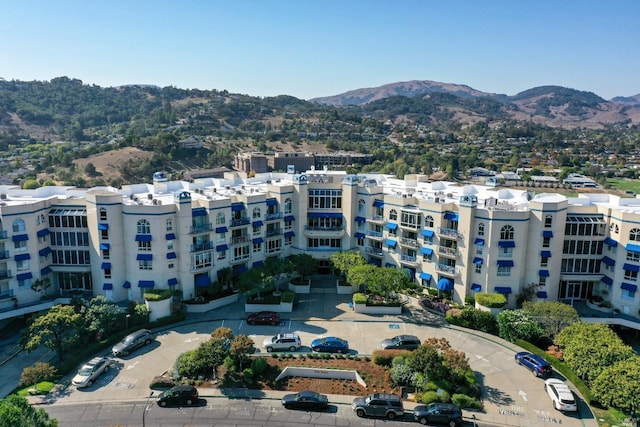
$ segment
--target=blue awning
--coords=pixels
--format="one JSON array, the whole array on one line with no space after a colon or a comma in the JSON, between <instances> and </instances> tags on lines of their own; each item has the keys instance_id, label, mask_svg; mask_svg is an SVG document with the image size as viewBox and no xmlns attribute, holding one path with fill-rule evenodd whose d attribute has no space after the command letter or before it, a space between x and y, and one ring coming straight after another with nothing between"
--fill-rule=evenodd
<instances>
[{"instance_id":1,"label":"blue awning","mask_svg":"<svg viewBox=\"0 0 640 427\"><path fill-rule=\"evenodd\" d=\"M237 274L241 274L247 271L248 269L246 265L242 264L241 264L233 267L234 272Z\"/></svg>"},{"instance_id":2,"label":"blue awning","mask_svg":"<svg viewBox=\"0 0 640 427\"><path fill-rule=\"evenodd\" d=\"M391 230L396 230L398 228L398 224L397 223L389 222L384 226L388 229Z\"/></svg>"},{"instance_id":3,"label":"blue awning","mask_svg":"<svg viewBox=\"0 0 640 427\"><path fill-rule=\"evenodd\" d=\"M236 202L231 204L231 208L232 212L236 212L241 211L245 209L244 203L240 202Z\"/></svg>"},{"instance_id":4,"label":"blue awning","mask_svg":"<svg viewBox=\"0 0 640 427\"><path fill-rule=\"evenodd\" d=\"M287 215L284 217L284 221L290 222L295 220L295 216L291 215Z\"/></svg>"},{"instance_id":5,"label":"blue awning","mask_svg":"<svg viewBox=\"0 0 640 427\"><path fill-rule=\"evenodd\" d=\"M295 232L291 231L287 231L284 233L284 237L287 238L295 236Z\"/></svg>"},{"instance_id":6,"label":"blue awning","mask_svg":"<svg viewBox=\"0 0 640 427\"><path fill-rule=\"evenodd\" d=\"M602 260L603 263L609 266L614 266L616 261L606 255Z\"/></svg>"},{"instance_id":7,"label":"blue awning","mask_svg":"<svg viewBox=\"0 0 640 427\"><path fill-rule=\"evenodd\" d=\"M152 235L150 234L136 234L135 239L136 242L148 242L152 241Z\"/></svg>"},{"instance_id":8,"label":"blue awning","mask_svg":"<svg viewBox=\"0 0 640 427\"><path fill-rule=\"evenodd\" d=\"M173 286L177 285L178 281L177 278L169 278L167 284L168 282L168 286Z\"/></svg>"},{"instance_id":9,"label":"blue awning","mask_svg":"<svg viewBox=\"0 0 640 427\"><path fill-rule=\"evenodd\" d=\"M175 240L176 238L175 234L173 233L167 233L165 236L166 240Z\"/></svg>"},{"instance_id":10,"label":"blue awning","mask_svg":"<svg viewBox=\"0 0 640 427\"><path fill-rule=\"evenodd\" d=\"M541 257L550 258L551 256L551 251L545 250L544 250L540 252Z\"/></svg>"},{"instance_id":11,"label":"blue awning","mask_svg":"<svg viewBox=\"0 0 640 427\"><path fill-rule=\"evenodd\" d=\"M613 281L611 278L605 275L601 279L602 282L608 285L612 285Z\"/></svg>"},{"instance_id":12,"label":"blue awning","mask_svg":"<svg viewBox=\"0 0 640 427\"><path fill-rule=\"evenodd\" d=\"M15 278L19 281L31 279L33 278L33 276L31 272L27 272L25 273L17 274Z\"/></svg>"},{"instance_id":13,"label":"blue awning","mask_svg":"<svg viewBox=\"0 0 640 427\"><path fill-rule=\"evenodd\" d=\"M263 221L259 220L255 220L257 221L253 221L252 224L253 227L262 227L264 225Z\"/></svg>"},{"instance_id":14,"label":"blue awning","mask_svg":"<svg viewBox=\"0 0 640 427\"><path fill-rule=\"evenodd\" d=\"M51 248L50 247L46 247L44 248L39 250L39 256L46 256L52 252Z\"/></svg>"},{"instance_id":15,"label":"blue awning","mask_svg":"<svg viewBox=\"0 0 640 427\"><path fill-rule=\"evenodd\" d=\"M113 284L111 283L105 283L104 282L102 290L103 289L104 290L112 290L113 288Z\"/></svg>"},{"instance_id":16,"label":"blue awning","mask_svg":"<svg viewBox=\"0 0 640 427\"><path fill-rule=\"evenodd\" d=\"M228 245L226 244L216 245L216 251L218 252L227 251L228 249Z\"/></svg>"},{"instance_id":17,"label":"blue awning","mask_svg":"<svg viewBox=\"0 0 640 427\"><path fill-rule=\"evenodd\" d=\"M176 253L174 252L169 252L166 254L166 258L169 259L176 259L177 257Z\"/></svg>"},{"instance_id":18,"label":"blue awning","mask_svg":"<svg viewBox=\"0 0 640 427\"><path fill-rule=\"evenodd\" d=\"M444 215L444 219L448 220L457 221L459 220L459 214L456 212L447 211Z\"/></svg>"},{"instance_id":19,"label":"blue awning","mask_svg":"<svg viewBox=\"0 0 640 427\"><path fill-rule=\"evenodd\" d=\"M361 239L365 237L366 236L365 233L360 232L356 232L354 235L356 238Z\"/></svg>"},{"instance_id":20,"label":"blue awning","mask_svg":"<svg viewBox=\"0 0 640 427\"><path fill-rule=\"evenodd\" d=\"M253 264L253 268L255 268L260 267L264 265L264 262L262 261L255 261Z\"/></svg>"},{"instance_id":21,"label":"blue awning","mask_svg":"<svg viewBox=\"0 0 640 427\"><path fill-rule=\"evenodd\" d=\"M360 223L364 223L366 220L367 219L361 216L356 216L355 219L356 222Z\"/></svg>"},{"instance_id":22,"label":"blue awning","mask_svg":"<svg viewBox=\"0 0 640 427\"><path fill-rule=\"evenodd\" d=\"M215 232L218 233L224 233L228 232L228 228L226 226L222 226L220 227L216 227Z\"/></svg>"},{"instance_id":23,"label":"blue awning","mask_svg":"<svg viewBox=\"0 0 640 427\"><path fill-rule=\"evenodd\" d=\"M428 273L424 272L421 272L419 276L420 279L426 280L428 281L432 279L432 275Z\"/></svg>"},{"instance_id":24,"label":"blue awning","mask_svg":"<svg viewBox=\"0 0 640 427\"><path fill-rule=\"evenodd\" d=\"M373 207L379 208L383 208L384 206L384 201L380 199L375 199L373 203Z\"/></svg>"},{"instance_id":25,"label":"blue awning","mask_svg":"<svg viewBox=\"0 0 640 427\"><path fill-rule=\"evenodd\" d=\"M101 265L101 269L106 270L110 270L111 268L111 263L109 262L103 262Z\"/></svg>"},{"instance_id":26,"label":"blue awning","mask_svg":"<svg viewBox=\"0 0 640 427\"><path fill-rule=\"evenodd\" d=\"M548 238L552 238L553 236L553 232L549 230L545 230L544 232L543 230L543 237Z\"/></svg>"},{"instance_id":27,"label":"blue awning","mask_svg":"<svg viewBox=\"0 0 640 427\"><path fill-rule=\"evenodd\" d=\"M542 277L548 277L550 276L550 272L548 270L542 269L540 270L539 271L539 276Z\"/></svg>"},{"instance_id":28,"label":"blue awning","mask_svg":"<svg viewBox=\"0 0 640 427\"><path fill-rule=\"evenodd\" d=\"M52 270L50 266L47 266L40 270L41 277L42 276L46 275L50 273L51 273Z\"/></svg>"},{"instance_id":29,"label":"blue awning","mask_svg":"<svg viewBox=\"0 0 640 427\"><path fill-rule=\"evenodd\" d=\"M192 217L194 217L207 216L207 212L205 208L197 208L192 210Z\"/></svg>"},{"instance_id":30,"label":"blue awning","mask_svg":"<svg viewBox=\"0 0 640 427\"><path fill-rule=\"evenodd\" d=\"M514 263L513 260L498 260L497 263L498 266L503 267L514 267Z\"/></svg>"},{"instance_id":31,"label":"blue awning","mask_svg":"<svg viewBox=\"0 0 640 427\"><path fill-rule=\"evenodd\" d=\"M483 238L476 238L474 242L474 245L480 246L484 246L485 242Z\"/></svg>"},{"instance_id":32,"label":"blue awning","mask_svg":"<svg viewBox=\"0 0 640 427\"><path fill-rule=\"evenodd\" d=\"M440 278L436 284L436 288L441 291L449 291L453 290L454 285L452 281L450 279L446 278Z\"/></svg>"},{"instance_id":33,"label":"blue awning","mask_svg":"<svg viewBox=\"0 0 640 427\"><path fill-rule=\"evenodd\" d=\"M433 237L434 233L434 231L432 230L423 229L421 232L421 235L425 237Z\"/></svg>"},{"instance_id":34,"label":"blue awning","mask_svg":"<svg viewBox=\"0 0 640 427\"><path fill-rule=\"evenodd\" d=\"M474 283L471 286L471 290L475 292L481 291L482 287L480 284Z\"/></svg>"},{"instance_id":35,"label":"blue awning","mask_svg":"<svg viewBox=\"0 0 640 427\"><path fill-rule=\"evenodd\" d=\"M625 248L628 251L639 253L640 253L640 245L639 245L628 243Z\"/></svg>"},{"instance_id":36,"label":"blue awning","mask_svg":"<svg viewBox=\"0 0 640 427\"><path fill-rule=\"evenodd\" d=\"M422 247L420 252L424 255L428 255L428 256L433 254L433 249L429 248Z\"/></svg>"},{"instance_id":37,"label":"blue awning","mask_svg":"<svg viewBox=\"0 0 640 427\"><path fill-rule=\"evenodd\" d=\"M14 235L12 236L12 240L13 242L26 241L28 240L28 235L26 234L20 234L18 235Z\"/></svg>"},{"instance_id":38,"label":"blue awning","mask_svg":"<svg viewBox=\"0 0 640 427\"><path fill-rule=\"evenodd\" d=\"M343 218L343 214L342 213L330 212L311 212L307 213L307 218L332 218L336 219Z\"/></svg>"},{"instance_id":39,"label":"blue awning","mask_svg":"<svg viewBox=\"0 0 640 427\"><path fill-rule=\"evenodd\" d=\"M253 244L260 244L264 242L263 238L259 237L253 239Z\"/></svg>"},{"instance_id":40,"label":"blue awning","mask_svg":"<svg viewBox=\"0 0 640 427\"><path fill-rule=\"evenodd\" d=\"M28 253L24 253L22 254L18 254L14 256L15 261L19 261L30 260L31 258L30 254Z\"/></svg>"},{"instance_id":41,"label":"blue awning","mask_svg":"<svg viewBox=\"0 0 640 427\"><path fill-rule=\"evenodd\" d=\"M511 248L515 247L515 242L513 241L509 240L507 241L500 241L498 242L498 246L501 248Z\"/></svg>"},{"instance_id":42,"label":"blue awning","mask_svg":"<svg viewBox=\"0 0 640 427\"><path fill-rule=\"evenodd\" d=\"M267 199L266 200L266 205L269 206L276 206L278 203L276 198L269 198Z\"/></svg>"},{"instance_id":43,"label":"blue awning","mask_svg":"<svg viewBox=\"0 0 640 427\"><path fill-rule=\"evenodd\" d=\"M473 264L480 265L484 264L483 263L483 259L480 257L475 257L473 261Z\"/></svg>"},{"instance_id":44,"label":"blue awning","mask_svg":"<svg viewBox=\"0 0 640 427\"><path fill-rule=\"evenodd\" d=\"M617 247L618 243L618 242L613 239L609 237L607 237L604 241L604 243L608 245L613 247Z\"/></svg>"},{"instance_id":45,"label":"blue awning","mask_svg":"<svg viewBox=\"0 0 640 427\"><path fill-rule=\"evenodd\" d=\"M398 242L392 239L387 239L384 244L392 248L395 248Z\"/></svg>"},{"instance_id":46,"label":"blue awning","mask_svg":"<svg viewBox=\"0 0 640 427\"><path fill-rule=\"evenodd\" d=\"M621 289L626 290L632 292L636 292L637 290L637 285L623 282L621 285Z\"/></svg>"},{"instance_id":47,"label":"blue awning","mask_svg":"<svg viewBox=\"0 0 640 427\"><path fill-rule=\"evenodd\" d=\"M129 281L125 281L123 284L123 288L128 289L132 288L131 287L131 283Z\"/></svg>"},{"instance_id":48,"label":"blue awning","mask_svg":"<svg viewBox=\"0 0 640 427\"><path fill-rule=\"evenodd\" d=\"M107 230L109 229L109 225L106 223L99 223L98 226L98 230Z\"/></svg>"},{"instance_id":49,"label":"blue awning","mask_svg":"<svg viewBox=\"0 0 640 427\"><path fill-rule=\"evenodd\" d=\"M100 247L99 245L100 250L109 250L110 248L110 244L108 243L100 243Z\"/></svg>"},{"instance_id":50,"label":"blue awning","mask_svg":"<svg viewBox=\"0 0 640 427\"><path fill-rule=\"evenodd\" d=\"M544 299L548 298L547 293L546 291L538 291L536 294L537 298Z\"/></svg>"},{"instance_id":51,"label":"blue awning","mask_svg":"<svg viewBox=\"0 0 640 427\"><path fill-rule=\"evenodd\" d=\"M50 234L50 230L47 228L45 229L44 229L37 231L37 237L43 237L49 234Z\"/></svg>"},{"instance_id":52,"label":"blue awning","mask_svg":"<svg viewBox=\"0 0 640 427\"><path fill-rule=\"evenodd\" d=\"M155 286L155 282L152 280L140 280L138 283L138 287L141 288L152 288Z\"/></svg>"},{"instance_id":53,"label":"blue awning","mask_svg":"<svg viewBox=\"0 0 640 427\"><path fill-rule=\"evenodd\" d=\"M636 272L640 271L640 266L627 263L626 262L623 266L623 270L629 271Z\"/></svg>"},{"instance_id":54,"label":"blue awning","mask_svg":"<svg viewBox=\"0 0 640 427\"><path fill-rule=\"evenodd\" d=\"M385 267L388 268L395 268L396 266L395 264L387 262L386 264L385 262Z\"/></svg>"},{"instance_id":55,"label":"blue awning","mask_svg":"<svg viewBox=\"0 0 640 427\"><path fill-rule=\"evenodd\" d=\"M136 260L139 261L152 261L153 257L153 255L151 254L137 254Z\"/></svg>"},{"instance_id":56,"label":"blue awning","mask_svg":"<svg viewBox=\"0 0 640 427\"><path fill-rule=\"evenodd\" d=\"M505 294L509 294L512 293L511 287L495 287L494 290L497 293Z\"/></svg>"}]
</instances>

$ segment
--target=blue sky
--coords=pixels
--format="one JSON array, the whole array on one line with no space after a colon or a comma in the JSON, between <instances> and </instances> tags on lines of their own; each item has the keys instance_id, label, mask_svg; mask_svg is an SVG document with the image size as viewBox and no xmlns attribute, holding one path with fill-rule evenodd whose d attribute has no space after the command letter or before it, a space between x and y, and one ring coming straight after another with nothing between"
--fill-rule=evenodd
<instances>
[{"instance_id":1,"label":"blue sky","mask_svg":"<svg viewBox=\"0 0 640 427\"><path fill-rule=\"evenodd\" d=\"M0 0L0 77L10 80L48 80L61 76L81 79L85 83L106 86L139 83L186 88L215 89L257 96L291 95L302 99L339 94L349 90L411 80L430 80L468 85L479 90L511 95L539 85L559 85L593 92L605 98L640 94L640 1L636 0L483 0L350 0L244 0L147 0Z\"/></svg>"}]
</instances>

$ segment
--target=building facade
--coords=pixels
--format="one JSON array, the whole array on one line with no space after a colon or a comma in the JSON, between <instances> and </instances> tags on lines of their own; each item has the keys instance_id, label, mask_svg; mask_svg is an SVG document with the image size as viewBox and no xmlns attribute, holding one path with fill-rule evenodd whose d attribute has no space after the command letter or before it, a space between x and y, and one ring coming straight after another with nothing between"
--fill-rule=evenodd
<instances>
[{"instance_id":1,"label":"building facade","mask_svg":"<svg viewBox=\"0 0 640 427\"><path fill-rule=\"evenodd\" d=\"M638 317L640 302L637 287L640 264L640 199L588 193L571 198L552 193L535 193L524 190L428 181L425 175L410 175L402 179L380 174L350 175L343 172L311 170L301 174L267 173L244 179L228 172L224 178L205 178L188 181L168 181L165 174L155 173L153 183L81 190L71 187L46 187L25 191L16 186L0 186L0 319L23 313L44 295L62 296L77 292L87 296L103 295L114 302L142 301L146 289L180 289L186 299L195 297L197 288L215 282L221 269L231 267L237 274L261 264L268 258L306 253L314 256L323 267L335 251L358 250L371 264L402 269L418 284L450 292L457 302L477 293L498 292L505 294L511 307L515 306L516 295L530 288L536 300L582 301L598 295L622 313ZM47 290L33 286L44 279L52 285Z\"/></svg>"}]
</instances>

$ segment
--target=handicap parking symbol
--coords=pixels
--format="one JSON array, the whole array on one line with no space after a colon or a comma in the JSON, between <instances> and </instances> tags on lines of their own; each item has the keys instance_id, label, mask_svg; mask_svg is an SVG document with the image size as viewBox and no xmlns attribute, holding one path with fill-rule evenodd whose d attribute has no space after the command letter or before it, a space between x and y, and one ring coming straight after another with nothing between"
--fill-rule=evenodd
<instances>
[{"instance_id":1,"label":"handicap parking symbol","mask_svg":"<svg viewBox=\"0 0 640 427\"><path fill-rule=\"evenodd\" d=\"M389 325L389 329L399 329L399 325L397 324L389 324L388 327Z\"/></svg>"}]
</instances>

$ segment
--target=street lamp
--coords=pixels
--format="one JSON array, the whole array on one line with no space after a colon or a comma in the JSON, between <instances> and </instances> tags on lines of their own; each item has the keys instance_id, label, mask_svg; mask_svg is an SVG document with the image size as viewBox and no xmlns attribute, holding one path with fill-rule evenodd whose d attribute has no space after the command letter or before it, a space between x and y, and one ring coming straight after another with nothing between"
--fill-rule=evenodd
<instances>
[{"instance_id":1,"label":"street lamp","mask_svg":"<svg viewBox=\"0 0 640 427\"><path fill-rule=\"evenodd\" d=\"M153 397L154 392L152 390L146 400L145 406L143 410L142 417L142 426L145 427L145 417L146 413L149 408L149 400L152 396Z\"/></svg>"},{"instance_id":2,"label":"street lamp","mask_svg":"<svg viewBox=\"0 0 640 427\"><path fill-rule=\"evenodd\" d=\"M126 330L128 330L129 326L128 327L129 319L131 316L130 314L126 314L125 318L126 324Z\"/></svg>"}]
</instances>

